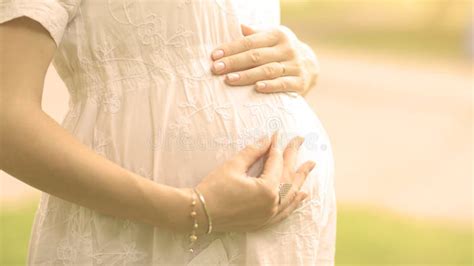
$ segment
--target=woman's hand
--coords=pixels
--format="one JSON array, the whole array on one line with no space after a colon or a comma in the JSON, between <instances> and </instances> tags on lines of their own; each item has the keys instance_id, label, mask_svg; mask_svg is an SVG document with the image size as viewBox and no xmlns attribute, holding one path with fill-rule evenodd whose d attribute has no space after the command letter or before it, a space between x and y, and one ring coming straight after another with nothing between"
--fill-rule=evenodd
<instances>
[{"instance_id":1,"label":"woman's hand","mask_svg":"<svg viewBox=\"0 0 474 266\"><path fill-rule=\"evenodd\" d=\"M298 149L303 142L303 138L297 137L290 141L283 154L277 146L278 140L278 135L274 134L271 141L267 138L263 138L256 144L247 146L234 157L226 162L206 177L197 187L206 199L208 210L211 216L214 230L218 232L239 231L252 231L281 221L293 212L307 195L299 190L316 163L310 161L302 164L297 171L293 171ZM257 178L249 177L246 173L251 165L268 151L268 156L262 174ZM279 205L279 183L292 183L292 188Z\"/></svg>"},{"instance_id":2,"label":"woman's hand","mask_svg":"<svg viewBox=\"0 0 474 266\"><path fill-rule=\"evenodd\" d=\"M211 69L214 74L219 75L226 74L225 81L228 85L234 86L251 85L255 84L256 91L264 93L283 92L296 92L304 96L316 83L319 71L319 62L309 46L299 41L291 30L284 26L280 26L272 30L266 31L256 31L247 26L242 25L243 38L229 43L223 44L212 52L211 57L214 61Z\"/></svg>"}]
</instances>

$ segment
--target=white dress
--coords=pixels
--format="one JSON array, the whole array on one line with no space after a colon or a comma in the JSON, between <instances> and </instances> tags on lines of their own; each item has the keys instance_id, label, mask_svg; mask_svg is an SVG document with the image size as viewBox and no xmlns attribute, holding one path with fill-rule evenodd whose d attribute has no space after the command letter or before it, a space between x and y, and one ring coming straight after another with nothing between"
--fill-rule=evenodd
<instances>
[{"instance_id":1,"label":"white dress","mask_svg":"<svg viewBox=\"0 0 474 266\"><path fill-rule=\"evenodd\" d=\"M302 97L290 93L258 94L252 86L232 87L225 85L222 76L213 76L210 71L210 53L218 45L242 37L240 22L263 28L279 25L279 2L274 0L245 1L225 0L0 0L0 23L22 16L27 16L39 22L48 30L58 47L53 63L70 92L69 110L62 123L63 127L96 152L127 169L156 182L177 187L189 187L197 185L202 178L219 164L234 155L238 150L262 136L281 128L284 141L297 134L307 137L298 155L298 165L307 160L315 160L317 165L301 188L311 196L286 220L265 230L251 233L216 233L199 238L195 254L186 253L187 236L139 222L110 217L43 192L35 218L29 245L28 261L29 265L225 265L229 264L246 265L332 265L334 261L336 210L333 182L333 158L330 144L321 123ZM250 171L257 175L262 167L262 161L258 161Z\"/></svg>"}]
</instances>

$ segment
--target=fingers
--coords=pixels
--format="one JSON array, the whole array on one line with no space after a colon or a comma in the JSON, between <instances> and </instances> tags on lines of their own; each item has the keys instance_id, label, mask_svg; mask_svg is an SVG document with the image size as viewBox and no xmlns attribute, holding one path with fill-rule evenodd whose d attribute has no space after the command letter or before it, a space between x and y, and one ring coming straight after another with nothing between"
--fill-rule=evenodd
<instances>
[{"instance_id":1,"label":"fingers","mask_svg":"<svg viewBox=\"0 0 474 266\"><path fill-rule=\"evenodd\" d=\"M241 24L241 27L243 35L246 36L253 34L257 33L256 32L255 30L248 26L243 24Z\"/></svg>"},{"instance_id":2,"label":"fingers","mask_svg":"<svg viewBox=\"0 0 474 266\"><path fill-rule=\"evenodd\" d=\"M247 70L234 72L230 73L226 75L225 82L230 85L237 86L250 85L254 84L258 81L271 80L283 76L298 76L300 72L299 68L293 66L287 62L283 62L283 63L275 61L252 68Z\"/></svg>"},{"instance_id":3,"label":"fingers","mask_svg":"<svg viewBox=\"0 0 474 266\"><path fill-rule=\"evenodd\" d=\"M211 69L214 74L224 74L237 71L245 70L272 62L276 62L283 61L287 59L285 54L280 52L276 48L270 47L264 47L262 48L254 49L237 54L228 56L214 62Z\"/></svg>"},{"instance_id":4,"label":"fingers","mask_svg":"<svg viewBox=\"0 0 474 266\"><path fill-rule=\"evenodd\" d=\"M291 202L283 209L274 216L265 224L263 228L266 228L283 220L289 217L299 206L302 201L307 198L308 195L304 192L298 192Z\"/></svg>"},{"instance_id":5,"label":"fingers","mask_svg":"<svg viewBox=\"0 0 474 266\"><path fill-rule=\"evenodd\" d=\"M303 78L296 76L285 76L279 77L271 80L257 81L255 89L259 92L263 93L286 92L300 92L304 90L304 83Z\"/></svg>"},{"instance_id":6,"label":"fingers","mask_svg":"<svg viewBox=\"0 0 474 266\"><path fill-rule=\"evenodd\" d=\"M263 136L265 137L260 138L256 143L248 145L243 149L233 158L232 162L235 163L239 170L244 172L247 171L250 166L262 156L267 153L272 144L272 142L268 136Z\"/></svg>"},{"instance_id":7,"label":"fingers","mask_svg":"<svg viewBox=\"0 0 474 266\"><path fill-rule=\"evenodd\" d=\"M283 165L283 160L282 153L278 145L279 141L279 132L277 131L272 137L272 141L268 157L265 163L262 175L260 177L268 180L276 187L278 186L280 179L282 175Z\"/></svg>"},{"instance_id":8,"label":"fingers","mask_svg":"<svg viewBox=\"0 0 474 266\"><path fill-rule=\"evenodd\" d=\"M288 170L289 172L293 172L295 165L298 151L304 140L304 138L299 136L290 140L290 141L287 145L283 154L284 169Z\"/></svg>"},{"instance_id":9,"label":"fingers","mask_svg":"<svg viewBox=\"0 0 474 266\"><path fill-rule=\"evenodd\" d=\"M297 171L294 173L295 177L295 181L292 185L292 187L281 203L278 207L278 211L276 213L264 226L259 229L268 227L281 221L285 219L293 213L299 206L302 201L308 197L308 193L300 191L302 185L311 171L315 167L315 163L312 161L307 161L299 167Z\"/></svg>"},{"instance_id":10,"label":"fingers","mask_svg":"<svg viewBox=\"0 0 474 266\"><path fill-rule=\"evenodd\" d=\"M280 181L282 183L293 183L294 177L294 171L297 154L299 148L303 142L304 138L298 136L290 140L287 145L283 153L283 174Z\"/></svg>"},{"instance_id":11,"label":"fingers","mask_svg":"<svg viewBox=\"0 0 474 266\"><path fill-rule=\"evenodd\" d=\"M286 208L289 203L293 201L294 197L299 193L304 182L311 171L315 167L315 163L312 161L308 161L301 165L296 172L293 172L293 168L296 160L296 150L299 148L294 148L294 146L300 146L302 142L301 137L297 137L291 140L292 144L289 144L283 155L285 161L286 159L288 164L284 166L284 169L290 177L291 181L282 180L282 182L291 182L292 186L290 190L286 196L282 200L281 204L279 205L278 212L279 212ZM286 158L284 157L286 152ZM291 169L288 172L287 169ZM292 145L293 147L289 146Z\"/></svg>"},{"instance_id":12,"label":"fingers","mask_svg":"<svg viewBox=\"0 0 474 266\"><path fill-rule=\"evenodd\" d=\"M300 190L304 182L311 171L313 170L316 165L316 163L312 161L307 161L299 167L297 171L294 174L293 186L297 188L297 190Z\"/></svg>"},{"instance_id":13,"label":"fingers","mask_svg":"<svg viewBox=\"0 0 474 266\"><path fill-rule=\"evenodd\" d=\"M253 49L273 46L277 44L281 35L276 34L273 32L257 32L250 35L245 36L238 40L221 45L212 52L211 56L213 60L217 60L225 56L229 56Z\"/></svg>"},{"instance_id":14,"label":"fingers","mask_svg":"<svg viewBox=\"0 0 474 266\"><path fill-rule=\"evenodd\" d=\"M304 192L298 192L298 193L287 207L277 214L273 219L271 223L272 224L278 223L279 222L286 218L297 209L300 204L307 196L308 195Z\"/></svg>"},{"instance_id":15,"label":"fingers","mask_svg":"<svg viewBox=\"0 0 474 266\"><path fill-rule=\"evenodd\" d=\"M289 204L293 201L298 194L298 192L293 185L292 187L285 197L282 200L281 204L279 204L277 214L287 208Z\"/></svg>"}]
</instances>

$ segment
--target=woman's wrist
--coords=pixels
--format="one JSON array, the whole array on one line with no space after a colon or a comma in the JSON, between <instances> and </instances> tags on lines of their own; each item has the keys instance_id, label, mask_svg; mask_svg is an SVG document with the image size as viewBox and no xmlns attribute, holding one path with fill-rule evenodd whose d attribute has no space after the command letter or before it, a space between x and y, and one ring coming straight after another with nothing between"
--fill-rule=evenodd
<instances>
[{"instance_id":1,"label":"woman's wrist","mask_svg":"<svg viewBox=\"0 0 474 266\"><path fill-rule=\"evenodd\" d=\"M204 208L193 188L178 188L157 183L130 172L134 176L137 181L136 186L143 198L142 201L143 211L134 216L141 215L137 219L160 228L165 228L175 232L189 234L195 229L197 236L207 233L208 227L208 222ZM191 214L192 209L193 193L196 201L194 208L196 215L196 220L198 227L194 228L194 220Z\"/></svg>"},{"instance_id":2,"label":"woman's wrist","mask_svg":"<svg viewBox=\"0 0 474 266\"><path fill-rule=\"evenodd\" d=\"M212 233L213 228L212 223L212 218L208 209L207 205L206 200L202 193L196 188L195 186L194 191L197 195L198 199L202 206L206 217L207 219L207 228L206 233L208 234Z\"/></svg>"},{"instance_id":3,"label":"woman's wrist","mask_svg":"<svg viewBox=\"0 0 474 266\"><path fill-rule=\"evenodd\" d=\"M138 219L155 226L159 228L164 228L179 233L186 233L191 230L192 223L192 219L189 215L190 211L190 205L192 194L189 193L193 189L185 188L178 188L157 183L137 175L137 186L143 198L142 203L144 206L143 211ZM197 211L200 219L203 215L202 210L197 206Z\"/></svg>"},{"instance_id":4,"label":"woman's wrist","mask_svg":"<svg viewBox=\"0 0 474 266\"><path fill-rule=\"evenodd\" d=\"M180 188L181 192L183 193L183 197L185 197L185 202L183 206L186 212L184 217L185 221L184 233L191 233L194 226L193 220L190 215L191 207L191 203L194 199L196 201L195 210L196 214L196 218L198 226L196 229L196 234L199 235L206 234L208 227L208 221L205 212L204 207L199 199L199 196L195 193L194 188ZM179 216L175 218L180 219ZM195 196L193 199L193 193Z\"/></svg>"}]
</instances>

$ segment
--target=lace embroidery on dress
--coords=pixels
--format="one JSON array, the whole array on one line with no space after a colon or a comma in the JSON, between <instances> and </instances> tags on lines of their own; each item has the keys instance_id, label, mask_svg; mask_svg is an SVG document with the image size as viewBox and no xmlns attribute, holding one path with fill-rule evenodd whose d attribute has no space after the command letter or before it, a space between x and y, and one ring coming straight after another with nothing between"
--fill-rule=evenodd
<instances>
[{"instance_id":1,"label":"lace embroidery on dress","mask_svg":"<svg viewBox=\"0 0 474 266\"><path fill-rule=\"evenodd\" d=\"M231 154L228 153L243 149L246 146L254 143L262 136L271 134L279 129L284 128L283 120L296 122L294 114L288 106L288 103L284 104L274 104L262 103L256 102L258 103L252 103L242 104L245 108L244 110L248 113L242 114L246 117L249 117L247 125L239 132L233 136L215 136L214 141L217 145L216 159L223 158L230 158Z\"/></svg>"},{"instance_id":2,"label":"lace embroidery on dress","mask_svg":"<svg viewBox=\"0 0 474 266\"><path fill-rule=\"evenodd\" d=\"M68 210L68 214L63 222L66 223L65 228L67 232L60 241L56 249L56 258L54 262L58 261L65 265L76 265L78 257L90 254L92 251L92 241L90 228L90 224L92 219L90 210L72 203L70 203L70 207Z\"/></svg>"},{"instance_id":3,"label":"lace embroidery on dress","mask_svg":"<svg viewBox=\"0 0 474 266\"><path fill-rule=\"evenodd\" d=\"M65 221L68 234L61 239L56 250L56 258L53 262L59 261L64 265L77 265L78 259L91 258L96 264L115 265L127 265L141 261L149 255L145 252L141 251L137 248L136 243L133 239L136 231L138 230L135 223L127 219L115 219L80 206L73 204L67 218ZM115 243L119 240L119 248L114 244L113 249L109 251L108 245L102 245L97 248L93 247L92 238L92 229L97 219L108 219L110 223L121 224L119 233L114 239L110 239L110 243Z\"/></svg>"},{"instance_id":4,"label":"lace embroidery on dress","mask_svg":"<svg viewBox=\"0 0 474 266\"><path fill-rule=\"evenodd\" d=\"M150 86L150 80L156 71L162 74L178 76L188 79L200 80L209 79L207 75L209 71L202 68L201 74L190 73L186 66L185 55L190 54L186 50L186 39L192 36L193 32L185 29L183 25L177 25L175 32L171 34L165 34L168 26L161 16L152 13L137 22L133 20L129 8L135 3L123 1L120 9L121 15L117 14L117 8L111 7L118 2L108 1L108 9L111 16L116 22L124 26L131 26L127 39L116 41L106 41L101 44L97 44L93 54L94 58L80 57L79 61L87 85L85 91L75 93L80 97L86 97L93 102L101 106L104 112L114 114L120 112L123 93L135 91L139 88L146 88ZM147 61L139 55L128 57L115 57L114 52L121 46L125 46L134 35L145 48L151 49L150 57ZM107 83L94 74L105 68L112 68L117 65L122 66L119 71L112 71L120 75L113 77L109 77ZM133 81L133 86L120 86L122 82ZM185 0L184 4L192 4ZM175 52L180 48L183 52ZM170 54L169 50L173 50L173 55ZM121 87L129 88L125 90Z\"/></svg>"},{"instance_id":5,"label":"lace embroidery on dress","mask_svg":"<svg viewBox=\"0 0 474 266\"><path fill-rule=\"evenodd\" d=\"M181 115L176 118L175 122L170 124L169 128L173 136L188 136L192 135L190 127L193 116L198 115L204 114L207 122L210 123L214 122L216 115L220 116L224 120L228 120L232 119L231 107L230 103L219 104L213 102L205 104L199 104L191 102L183 102L177 106L190 111L185 111L181 112Z\"/></svg>"},{"instance_id":6,"label":"lace embroidery on dress","mask_svg":"<svg viewBox=\"0 0 474 266\"><path fill-rule=\"evenodd\" d=\"M91 256L97 264L102 265L131 265L131 263L135 263L141 261L149 255L146 253L138 250L136 246L136 242L122 242L121 248L117 249L113 252L98 252Z\"/></svg>"},{"instance_id":7,"label":"lace embroidery on dress","mask_svg":"<svg viewBox=\"0 0 474 266\"><path fill-rule=\"evenodd\" d=\"M38 225L37 226L39 234L43 233L43 231L49 229L45 227L45 221L58 212L59 208L57 201L50 201L50 195L45 193L42 193L38 208L35 215L36 215L38 219L37 221ZM54 226L50 227L54 229Z\"/></svg>"},{"instance_id":8,"label":"lace embroidery on dress","mask_svg":"<svg viewBox=\"0 0 474 266\"><path fill-rule=\"evenodd\" d=\"M94 132L93 145L92 149L98 154L102 156L107 158L106 150L107 146L111 144L112 142L109 136L104 133L103 131L96 129Z\"/></svg>"}]
</instances>

